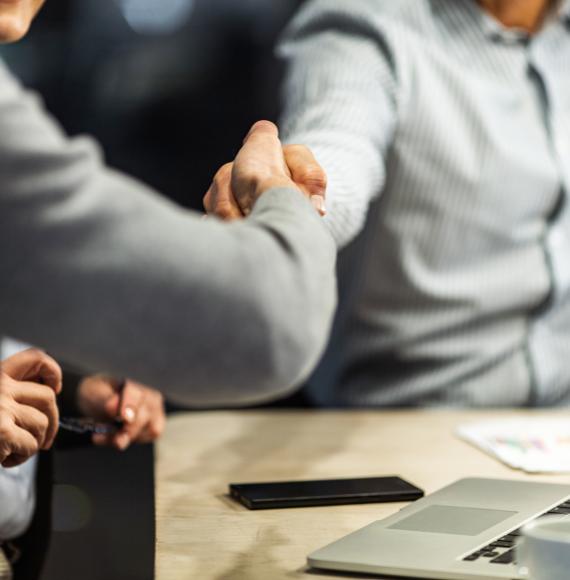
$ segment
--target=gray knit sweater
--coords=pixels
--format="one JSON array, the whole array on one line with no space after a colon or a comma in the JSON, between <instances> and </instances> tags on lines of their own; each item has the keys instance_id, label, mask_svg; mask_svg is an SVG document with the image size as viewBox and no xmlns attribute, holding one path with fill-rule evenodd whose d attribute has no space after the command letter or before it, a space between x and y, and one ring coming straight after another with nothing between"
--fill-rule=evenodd
<instances>
[{"instance_id":1,"label":"gray knit sweater","mask_svg":"<svg viewBox=\"0 0 570 580\"><path fill-rule=\"evenodd\" d=\"M55 355L92 369L137 379L162 389L170 397L189 405L243 404L277 396L300 383L316 363L324 347L335 304L335 243L308 202L296 190L278 189L265 193L248 220L230 226L177 207L138 182L106 168L94 143L86 139L69 140L31 95L27 94L0 64L0 326L2 333L49 349Z\"/></svg>"}]
</instances>

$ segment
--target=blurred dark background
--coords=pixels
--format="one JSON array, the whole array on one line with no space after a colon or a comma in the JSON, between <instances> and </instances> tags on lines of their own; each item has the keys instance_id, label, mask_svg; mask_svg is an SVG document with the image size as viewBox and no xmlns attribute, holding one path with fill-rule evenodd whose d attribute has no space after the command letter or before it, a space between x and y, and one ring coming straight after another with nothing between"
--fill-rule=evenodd
<instances>
[{"instance_id":1,"label":"blurred dark background","mask_svg":"<svg viewBox=\"0 0 570 580\"><path fill-rule=\"evenodd\" d=\"M261 118L278 120L280 67L272 50L283 27L304 0L48 0L30 35L20 44L0 48L0 53L14 73L28 86L41 94L49 111L59 120L70 135L89 133L102 144L107 163L140 179L185 206L201 210L201 200L217 168L233 158L251 123ZM44 580L78 578L83 580L153 578L154 542L153 449L147 446L124 454L85 447L59 450L55 456L54 529Z\"/></svg>"},{"instance_id":2,"label":"blurred dark background","mask_svg":"<svg viewBox=\"0 0 570 580\"><path fill-rule=\"evenodd\" d=\"M102 143L108 163L143 180L164 194L189 207L201 208L201 199L218 167L232 158L251 123L260 118L276 119L279 111L278 89L280 68L273 56L273 48L280 31L303 0L48 0L30 35L22 43L1 49L0 53L24 83L42 95L48 108L72 135L88 132Z\"/></svg>"}]
</instances>

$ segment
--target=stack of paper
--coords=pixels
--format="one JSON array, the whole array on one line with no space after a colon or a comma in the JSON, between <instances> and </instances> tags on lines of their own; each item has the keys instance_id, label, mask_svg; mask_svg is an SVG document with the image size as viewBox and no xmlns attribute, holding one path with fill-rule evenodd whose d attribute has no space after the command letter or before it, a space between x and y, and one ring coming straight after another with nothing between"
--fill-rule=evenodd
<instances>
[{"instance_id":1,"label":"stack of paper","mask_svg":"<svg viewBox=\"0 0 570 580\"><path fill-rule=\"evenodd\" d=\"M570 472L570 418L535 419L531 418L496 420L462 425L457 428L457 434L463 439L495 457L512 468L519 469L529 473L565 473Z\"/></svg>"}]
</instances>

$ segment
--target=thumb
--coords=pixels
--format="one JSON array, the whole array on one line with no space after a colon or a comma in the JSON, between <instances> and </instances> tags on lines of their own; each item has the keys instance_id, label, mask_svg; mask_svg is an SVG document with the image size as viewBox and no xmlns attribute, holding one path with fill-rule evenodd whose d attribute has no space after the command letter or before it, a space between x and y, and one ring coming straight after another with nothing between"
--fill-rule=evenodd
<instances>
[{"instance_id":1,"label":"thumb","mask_svg":"<svg viewBox=\"0 0 570 580\"><path fill-rule=\"evenodd\" d=\"M120 399L119 394L115 394L107 400L104 407L106 416L112 419L120 420L128 424L133 422L136 416L135 408L123 399L121 409L119 409Z\"/></svg>"},{"instance_id":2,"label":"thumb","mask_svg":"<svg viewBox=\"0 0 570 580\"><path fill-rule=\"evenodd\" d=\"M244 140L244 145L252 138L263 136L273 137L277 139L279 138L279 131L277 127L273 122L262 120L255 123L250 129Z\"/></svg>"},{"instance_id":3,"label":"thumb","mask_svg":"<svg viewBox=\"0 0 570 580\"><path fill-rule=\"evenodd\" d=\"M116 393L109 397L106 401L104 405L104 411L106 415L110 418L114 419L119 416L119 408L118 410L120 400L119 395Z\"/></svg>"}]
</instances>

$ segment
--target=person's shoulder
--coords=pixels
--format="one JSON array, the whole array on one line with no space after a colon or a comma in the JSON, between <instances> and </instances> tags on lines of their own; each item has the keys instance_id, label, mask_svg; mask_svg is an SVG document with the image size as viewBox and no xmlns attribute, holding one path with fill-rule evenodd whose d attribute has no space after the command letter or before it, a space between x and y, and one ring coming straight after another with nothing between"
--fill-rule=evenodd
<instances>
[{"instance_id":1,"label":"person's shoulder","mask_svg":"<svg viewBox=\"0 0 570 580\"><path fill-rule=\"evenodd\" d=\"M378 16L382 16L405 22L415 21L420 17L425 17L431 15L431 0L356 0L356 3L360 3L370 11Z\"/></svg>"},{"instance_id":2,"label":"person's shoulder","mask_svg":"<svg viewBox=\"0 0 570 580\"><path fill-rule=\"evenodd\" d=\"M5 62L0 57L0 110L6 110L6 105L10 106L21 97L22 90L22 86L19 80L14 76Z\"/></svg>"},{"instance_id":3,"label":"person's shoulder","mask_svg":"<svg viewBox=\"0 0 570 580\"><path fill-rule=\"evenodd\" d=\"M13 76L3 58L0 57L0 78L4 79L5 78L10 78L10 80L13 80Z\"/></svg>"},{"instance_id":4,"label":"person's shoulder","mask_svg":"<svg viewBox=\"0 0 570 580\"><path fill-rule=\"evenodd\" d=\"M318 19L335 18L350 21L363 21L375 28L389 29L391 27L407 30L425 30L431 23L433 19L432 6L432 0L309 0L301 10L301 15L311 20Z\"/></svg>"}]
</instances>

